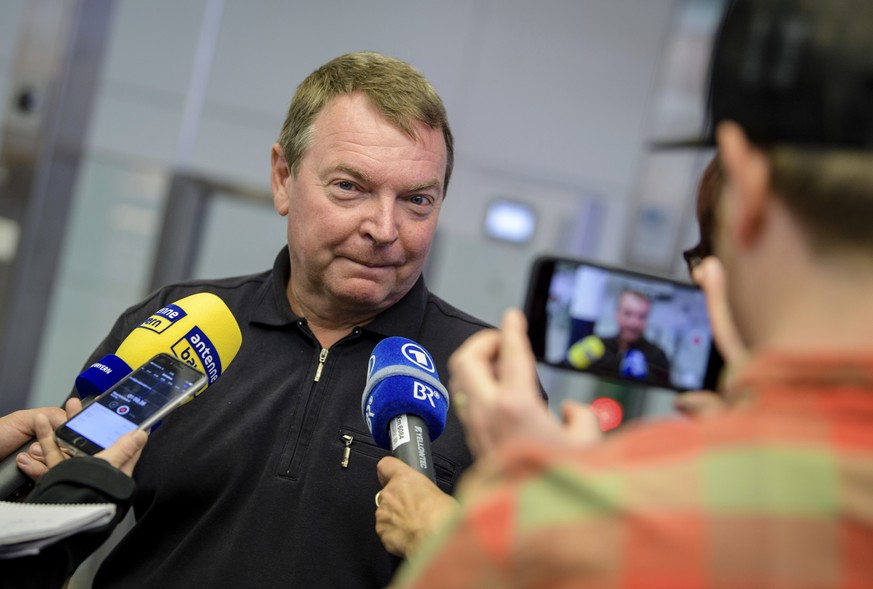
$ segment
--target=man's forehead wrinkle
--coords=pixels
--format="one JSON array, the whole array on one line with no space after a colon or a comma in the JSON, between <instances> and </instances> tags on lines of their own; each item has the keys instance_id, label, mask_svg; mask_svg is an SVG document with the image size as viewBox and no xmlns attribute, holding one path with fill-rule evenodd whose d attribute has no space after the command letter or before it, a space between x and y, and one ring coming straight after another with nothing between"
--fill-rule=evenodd
<instances>
[{"instance_id":1,"label":"man's forehead wrinkle","mask_svg":"<svg viewBox=\"0 0 873 589\"><path fill-rule=\"evenodd\" d=\"M367 183L372 183L373 179L369 174L355 167L345 163L338 163L331 168L335 171L343 172L355 178Z\"/></svg>"},{"instance_id":2,"label":"man's forehead wrinkle","mask_svg":"<svg viewBox=\"0 0 873 589\"><path fill-rule=\"evenodd\" d=\"M372 184L378 181L377 177L348 162L341 161L327 167L330 171L343 172L365 183ZM436 177L432 177L404 187L404 190L411 191L427 190L435 188L442 194L442 183L440 179ZM411 161L418 162L427 160L424 158L417 158ZM364 158L376 160L364 154L361 154Z\"/></svg>"}]
</instances>

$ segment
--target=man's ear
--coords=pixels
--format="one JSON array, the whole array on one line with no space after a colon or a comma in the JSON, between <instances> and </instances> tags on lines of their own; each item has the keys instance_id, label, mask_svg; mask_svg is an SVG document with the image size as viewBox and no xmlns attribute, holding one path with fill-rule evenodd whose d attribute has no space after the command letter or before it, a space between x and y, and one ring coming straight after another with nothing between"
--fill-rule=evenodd
<instances>
[{"instance_id":1,"label":"man's ear","mask_svg":"<svg viewBox=\"0 0 873 589\"><path fill-rule=\"evenodd\" d=\"M278 143L274 143L271 149L271 186L275 210L282 216L287 216L289 207L288 181L291 175L290 168L286 161L282 147Z\"/></svg>"},{"instance_id":2,"label":"man's ear","mask_svg":"<svg viewBox=\"0 0 873 589\"><path fill-rule=\"evenodd\" d=\"M740 245L752 245L757 239L766 222L767 203L770 197L770 164L766 153L750 141L742 128L732 121L726 121L718 124L716 135L720 159L725 173L728 189L725 197L731 200L728 207L730 219L725 219L726 229Z\"/></svg>"}]
</instances>

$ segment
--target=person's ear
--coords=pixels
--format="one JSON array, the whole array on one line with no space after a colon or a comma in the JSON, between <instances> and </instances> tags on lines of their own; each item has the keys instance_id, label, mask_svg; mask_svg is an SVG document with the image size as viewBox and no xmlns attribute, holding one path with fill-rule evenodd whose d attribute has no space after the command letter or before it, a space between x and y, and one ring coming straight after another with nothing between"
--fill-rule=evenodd
<instances>
[{"instance_id":1,"label":"person's ear","mask_svg":"<svg viewBox=\"0 0 873 589\"><path fill-rule=\"evenodd\" d=\"M274 143L271 149L271 186L275 210L282 216L288 215L289 205L288 201L289 197L287 184L291 176L291 170L285 158L283 150L279 143Z\"/></svg>"},{"instance_id":2,"label":"person's ear","mask_svg":"<svg viewBox=\"0 0 873 589\"><path fill-rule=\"evenodd\" d=\"M725 220L726 229L740 245L751 245L757 240L766 221L766 207L770 193L770 167L769 160L765 152L751 142L741 127L732 121L726 121L718 124L716 131L719 154L725 175L728 188L726 196L731 201L726 208L729 212Z\"/></svg>"}]
</instances>

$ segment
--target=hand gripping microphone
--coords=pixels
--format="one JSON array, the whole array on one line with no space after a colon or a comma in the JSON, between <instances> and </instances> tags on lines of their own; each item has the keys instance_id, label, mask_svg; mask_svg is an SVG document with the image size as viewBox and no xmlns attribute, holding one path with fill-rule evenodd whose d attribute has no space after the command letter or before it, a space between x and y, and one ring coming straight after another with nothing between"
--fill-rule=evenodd
<instances>
[{"instance_id":1,"label":"hand gripping microphone","mask_svg":"<svg viewBox=\"0 0 873 589\"><path fill-rule=\"evenodd\" d=\"M449 398L445 387L440 383L433 359L422 346L411 340L400 337L388 337L375 346L369 361L366 386L362 398L362 414L373 437L380 447L392 451L393 455L425 475L436 483L430 448L431 441L436 439L444 430L449 404Z\"/></svg>"},{"instance_id":2,"label":"hand gripping microphone","mask_svg":"<svg viewBox=\"0 0 873 589\"><path fill-rule=\"evenodd\" d=\"M242 338L239 326L226 304L216 295L204 292L188 296L159 309L134 329L120 345L115 354L109 354L82 372L76 380L76 391L82 398L103 393L111 388L135 368L140 366L157 354L163 352L176 356L208 376L208 385L212 385L235 357L241 345ZM0 499L16 499L32 481L18 469L15 459L20 452L26 451L36 438L29 441L0 462Z\"/></svg>"}]
</instances>

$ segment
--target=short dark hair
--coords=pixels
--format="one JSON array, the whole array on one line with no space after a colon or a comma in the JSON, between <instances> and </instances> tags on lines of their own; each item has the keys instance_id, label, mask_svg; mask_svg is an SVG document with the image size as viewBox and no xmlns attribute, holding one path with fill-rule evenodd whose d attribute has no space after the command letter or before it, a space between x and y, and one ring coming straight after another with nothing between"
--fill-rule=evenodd
<instances>
[{"instance_id":1,"label":"short dark hair","mask_svg":"<svg viewBox=\"0 0 873 589\"><path fill-rule=\"evenodd\" d=\"M766 151L771 165L771 188L801 225L813 249L821 255L839 249L873 252L873 234L868 225L873 216L873 0L733 0L729 5L715 42L710 73L710 126L729 120L736 122L753 142Z\"/></svg>"}]
</instances>

